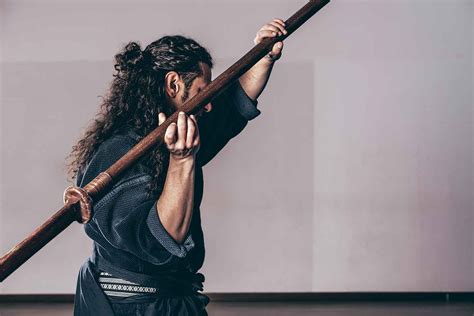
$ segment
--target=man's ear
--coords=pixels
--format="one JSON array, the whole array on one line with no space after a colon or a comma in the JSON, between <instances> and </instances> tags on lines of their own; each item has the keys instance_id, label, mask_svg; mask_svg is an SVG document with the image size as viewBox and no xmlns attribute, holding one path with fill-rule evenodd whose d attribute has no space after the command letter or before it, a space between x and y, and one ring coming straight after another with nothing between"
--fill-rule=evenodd
<instances>
[{"instance_id":1,"label":"man's ear","mask_svg":"<svg viewBox=\"0 0 474 316\"><path fill-rule=\"evenodd\" d=\"M175 98L178 94L180 89L180 81L181 79L178 73L174 71L169 71L165 76L165 89L167 96L171 98Z\"/></svg>"}]
</instances>

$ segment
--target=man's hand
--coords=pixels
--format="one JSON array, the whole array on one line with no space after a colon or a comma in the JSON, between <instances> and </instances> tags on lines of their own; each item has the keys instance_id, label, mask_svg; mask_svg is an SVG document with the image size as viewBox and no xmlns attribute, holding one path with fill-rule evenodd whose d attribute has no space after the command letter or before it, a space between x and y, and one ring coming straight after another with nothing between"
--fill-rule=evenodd
<instances>
[{"instance_id":1,"label":"man's hand","mask_svg":"<svg viewBox=\"0 0 474 316\"><path fill-rule=\"evenodd\" d=\"M264 57L249 70L239 78L240 83L245 92L251 99L256 100L265 87L273 67L275 61L281 57L283 46L283 42L277 42L273 47L271 52ZM257 46L263 39L284 35L282 34L287 34L284 21L280 19L275 19L264 25L257 33L254 42Z\"/></svg>"},{"instance_id":2,"label":"man's hand","mask_svg":"<svg viewBox=\"0 0 474 316\"><path fill-rule=\"evenodd\" d=\"M164 141L170 153L170 158L177 160L188 159L193 159L200 148L200 139L198 125L194 115L187 116L184 112L179 112L177 123L171 123L168 127L165 134ZM161 125L166 119L165 113L159 113L159 125Z\"/></svg>"},{"instance_id":3,"label":"man's hand","mask_svg":"<svg viewBox=\"0 0 474 316\"><path fill-rule=\"evenodd\" d=\"M184 112L179 112L177 123L173 123L167 128L164 139L166 145L170 153L170 159L167 171L166 178L162 192L156 203L156 207L158 215L163 226L171 237L179 244L183 242L188 232L192 218L194 198L195 156L200 146L200 141L198 127L195 117L192 115L188 117ZM162 124L166 119L165 113L159 113L159 124Z\"/></svg>"},{"instance_id":4,"label":"man's hand","mask_svg":"<svg viewBox=\"0 0 474 316\"><path fill-rule=\"evenodd\" d=\"M254 40L255 45L259 44L264 38L269 38L277 36L286 35L287 33L284 21L280 19L274 19L274 20L266 24L258 31ZM283 42L278 42L274 44L271 52L265 56L271 62L278 60L281 56L282 51L283 47Z\"/></svg>"}]
</instances>

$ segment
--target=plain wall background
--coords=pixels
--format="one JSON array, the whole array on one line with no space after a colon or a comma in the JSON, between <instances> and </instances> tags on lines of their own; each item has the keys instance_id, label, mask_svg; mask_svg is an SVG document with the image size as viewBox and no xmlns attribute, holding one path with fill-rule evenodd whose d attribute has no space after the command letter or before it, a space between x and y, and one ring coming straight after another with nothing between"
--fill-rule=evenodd
<instances>
[{"instance_id":1,"label":"plain wall background","mask_svg":"<svg viewBox=\"0 0 474 316\"><path fill-rule=\"evenodd\" d=\"M206 276L205 290L211 292L375 291L474 291L473 174L473 1L376 1L334 0L286 41L285 52L258 104L263 113L205 169L205 191L201 211L207 251L203 272ZM210 50L217 61L215 76L252 47L252 40L259 27L274 17L286 18L306 2L302 1L64 1L4 0L0 1L1 69L0 251L6 252L61 206L62 192L67 185L63 160L96 111L113 73L112 56L130 39L146 44L166 34L184 34L195 38ZM89 254L91 244L79 224L74 224L0 285L0 293L73 293L78 269Z\"/></svg>"}]
</instances>

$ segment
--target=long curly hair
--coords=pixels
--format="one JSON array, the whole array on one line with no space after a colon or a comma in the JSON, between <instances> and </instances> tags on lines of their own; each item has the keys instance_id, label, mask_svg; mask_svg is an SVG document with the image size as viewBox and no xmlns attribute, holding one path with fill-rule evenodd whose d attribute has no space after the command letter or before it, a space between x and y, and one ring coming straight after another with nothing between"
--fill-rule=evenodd
<instances>
[{"instance_id":1,"label":"long curly hair","mask_svg":"<svg viewBox=\"0 0 474 316\"><path fill-rule=\"evenodd\" d=\"M92 157L94 153L103 142L114 135L132 130L138 135L140 140L158 126L158 113L163 112L168 117L174 110L167 102L165 92L165 75L171 71L177 72L183 80L187 91L196 77L203 75L199 63L206 63L211 69L213 65L212 58L208 51L192 39L181 36L165 36L151 43L142 51L139 42L129 42L115 57L115 73L107 94L104 98L98 113L84 135L73 148L67 159L68 172L70 179L74 180L85 167ZM150 170L154 170L149 188L149 195L161 192L166 175L163 171L167 166L169 154L165 146L159 146L146 155L141 160Z\"/></svg>"}]
</instances>

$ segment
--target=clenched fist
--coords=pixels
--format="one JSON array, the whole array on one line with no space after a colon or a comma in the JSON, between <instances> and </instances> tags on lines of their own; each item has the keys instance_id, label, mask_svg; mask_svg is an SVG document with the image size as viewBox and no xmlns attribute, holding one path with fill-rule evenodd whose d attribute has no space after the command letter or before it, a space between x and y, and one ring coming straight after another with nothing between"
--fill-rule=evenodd
<instances>
[{"instance_id":1,"label":"clenched fist","mask_svg":"<svg viewBox=\"0 0 474 316\"><path fill-rule=\"evenodd\" d=\"M169 151L172 158L179 160L189 158L194 158L200 147L200 139L198 125L194 115L187 116L184 112L179 112L178 116L177 123L173 122L168 127L165 134L164 141ZM158 121L160 126L166 119L165 113L159 113Z\"/></svg>"},{"instance_id":2,"label":"clenched fist","mask_svg":"<svg viewBox=\"0 0 474 316\"><path fill-rule=\"evenodd\" d=\"M257 46L264 38L269 38L283 35L288 33L285 27L285 22L282 20L277 18L272 21L266 24L257 32L254 42ZM281 57L283 46L283 42L278 42L274 44L271 52L265 57L271 61L275 61Z\"/></svg>"}]
</instances>

